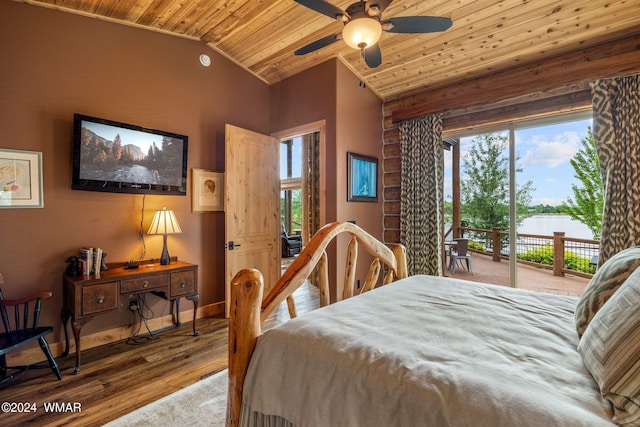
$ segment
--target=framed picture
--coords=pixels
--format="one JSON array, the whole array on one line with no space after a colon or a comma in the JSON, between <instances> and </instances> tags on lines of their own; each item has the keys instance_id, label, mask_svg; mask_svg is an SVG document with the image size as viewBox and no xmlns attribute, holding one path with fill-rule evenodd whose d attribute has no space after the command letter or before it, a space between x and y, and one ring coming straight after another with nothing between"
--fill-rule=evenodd
<instances>
[{"instance_id":1,"label":"framed picture","mask_svg":"<svg viewBox=\"0 0 640 427\"><path fill-rule=\"evenodd\" d=\"M347 201L370 202L377 202L378 198L377 191L377 183L378 159L366 156L348 152L347 157L348 180Z\"/></svg>"},{"instance_id":2,"label":"framed picture","mask_svg":"<svg viewBox=\"0 0 640 427\"><path fill-rule=\"evenodd\" d=\"M224 195L224 173L219 173L206 170L193 168L192 171L192 212L197 212L220 211L224 210L223 193Z\"/></svg>"},{"instance_id":3,"label":"framed picture","mask_svg":"<svg viewBox=\"0 0 640 427\"><path fill-rule=\"evenodd\" d=\"M43 208L42 154L38 152L4 149L0 149L0 208Z\"/></svg>"}]
</instances>

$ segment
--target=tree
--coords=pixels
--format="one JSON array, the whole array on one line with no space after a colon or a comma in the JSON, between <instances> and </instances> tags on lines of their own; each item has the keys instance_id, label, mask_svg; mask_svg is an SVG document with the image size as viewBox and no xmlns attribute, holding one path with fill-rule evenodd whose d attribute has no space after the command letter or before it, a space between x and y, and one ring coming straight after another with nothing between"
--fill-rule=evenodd
<instances>
[{"instance_id":1,"label":"tree","mask_svg":"<svg viewBox=\"0 0 640 427\"><path fill-rule=\"evenodd\" d=\"M462 214L470 227L475 228L489 229L496 227L505 230L509 230L509 174L508 169L509 159L505 153L508 142L507 138L504 134L496 133L477 135L472 141L471 149L463 159L463 167L467 176L461 183ZM531 193L534 189L532 181L528 181L516 188L516 224L520 224L529 215L527 207L531 200Z\"/></svg>"},{"instance_id":2,"label":"tree","mask_svg":"<svg viewBox=\"0 0 640 427\"><path fill-rule=\"evenodd\" d=\"M294 228L299 228L303 225L302 216L302 189L293 189L291 190L286 190L290 192L291 202L291 213L290 211L291 219L292 229L287 231L293 234ZM286 225L286 200L284 196L285 192L281 192L280 204L281 206L281 222Z\"/></svg>"},{"instance_id":3,"label":"tree","mask_svg":"<svg viewBox=\"0 0 640 427\"><path fill-rule=\"evenodd\" d=\"M602 180L601 171L595 143L591 128L589 126L587 136L581 140L582 147L574 156L570 161L575 173L575 177L579 180L582 186L572 184L573 199L569 197L567 200L567 213L574 219L584 224L591 230L594 239L599 240L601 236L601 232L604 204L604 188Z\"/></svg>"},{"instance_id":4,"label":"tree","mask_svg":"<svg viewBox=\"0 0 640 427\"><path fill-rule=\"evenodd\" d=\"M122 142L121 138L119 134L118 133L114 139L113 144L111 149L112 155L115 160L119 162L122 156L123 149L122 146Z\"/></svg>"}]
</instances>

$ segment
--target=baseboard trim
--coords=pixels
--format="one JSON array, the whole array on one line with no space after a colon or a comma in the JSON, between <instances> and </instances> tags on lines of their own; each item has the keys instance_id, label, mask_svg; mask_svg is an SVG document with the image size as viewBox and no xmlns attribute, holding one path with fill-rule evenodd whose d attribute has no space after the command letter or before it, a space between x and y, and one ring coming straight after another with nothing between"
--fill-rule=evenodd
<instances>
[{"instance_id":1,"label":"baseboard trim","mask_svg":"<svg viewBox=\"0 0 640 427\"><path fill-rule=\"evenodd\" d=\"M92 334L81 336L82 344L82 350L88 349L108 344L126 339L132 337L132 326L128 325L97 332ZM31 364L45 361L45 358L40 348L36 344L33 348L29 348L21 351L12 352L7 355L7 361L8 365L20 365ZM196 319L224 316L225 305L224 301L217 303L211 304L204 306L198 308ZM173 320L172 315L167 315L158 318L150 319L148 323L150 329L155 331L173 325ZM52 334L47 337L51 351L56 358L61 357L64 350L65 345L64 341L54 342L49 341ZM190 323L193 318L193 309L180 311L181 324ZM70 326L69 328L70 338L70 354L75 353L75 344Z\"/></svg>"}]
</instances>

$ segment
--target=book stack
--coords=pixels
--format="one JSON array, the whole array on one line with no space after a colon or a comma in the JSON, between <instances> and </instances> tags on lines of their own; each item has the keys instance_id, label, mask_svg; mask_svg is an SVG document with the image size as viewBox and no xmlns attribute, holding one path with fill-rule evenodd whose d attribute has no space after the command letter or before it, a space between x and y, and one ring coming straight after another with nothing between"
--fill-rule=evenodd
<instances>
[{"instance_id":1,"label":"book stack","mask_svg":"<svg viewBox=\"0 0 640 427\"><path fill-rule=\"evenodd\" d=\"M102 267L102 261L103 253L101 248L84 247L79 250L80 256L80 262L82 274L85 276L92 274L100 274Z\"/></svg>"}]
</instances>

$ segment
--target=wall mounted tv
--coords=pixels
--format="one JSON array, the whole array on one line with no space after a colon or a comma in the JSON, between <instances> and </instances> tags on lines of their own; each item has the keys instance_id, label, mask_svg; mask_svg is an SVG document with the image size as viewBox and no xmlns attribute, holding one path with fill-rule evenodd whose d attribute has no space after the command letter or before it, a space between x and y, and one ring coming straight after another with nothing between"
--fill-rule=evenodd
<instances>
[{"instance_id":1,"label":"wall mounted tv","mask_svg":"<svg viewBox=\"0 0 640 427\"><path fill-rule=\"evenodd\" d=\"M72 189L107 192L172 195L186 195L188 137L183 135L77 114L74 114L73 152L73 170Z\"/></svg>"}]
</instances>

